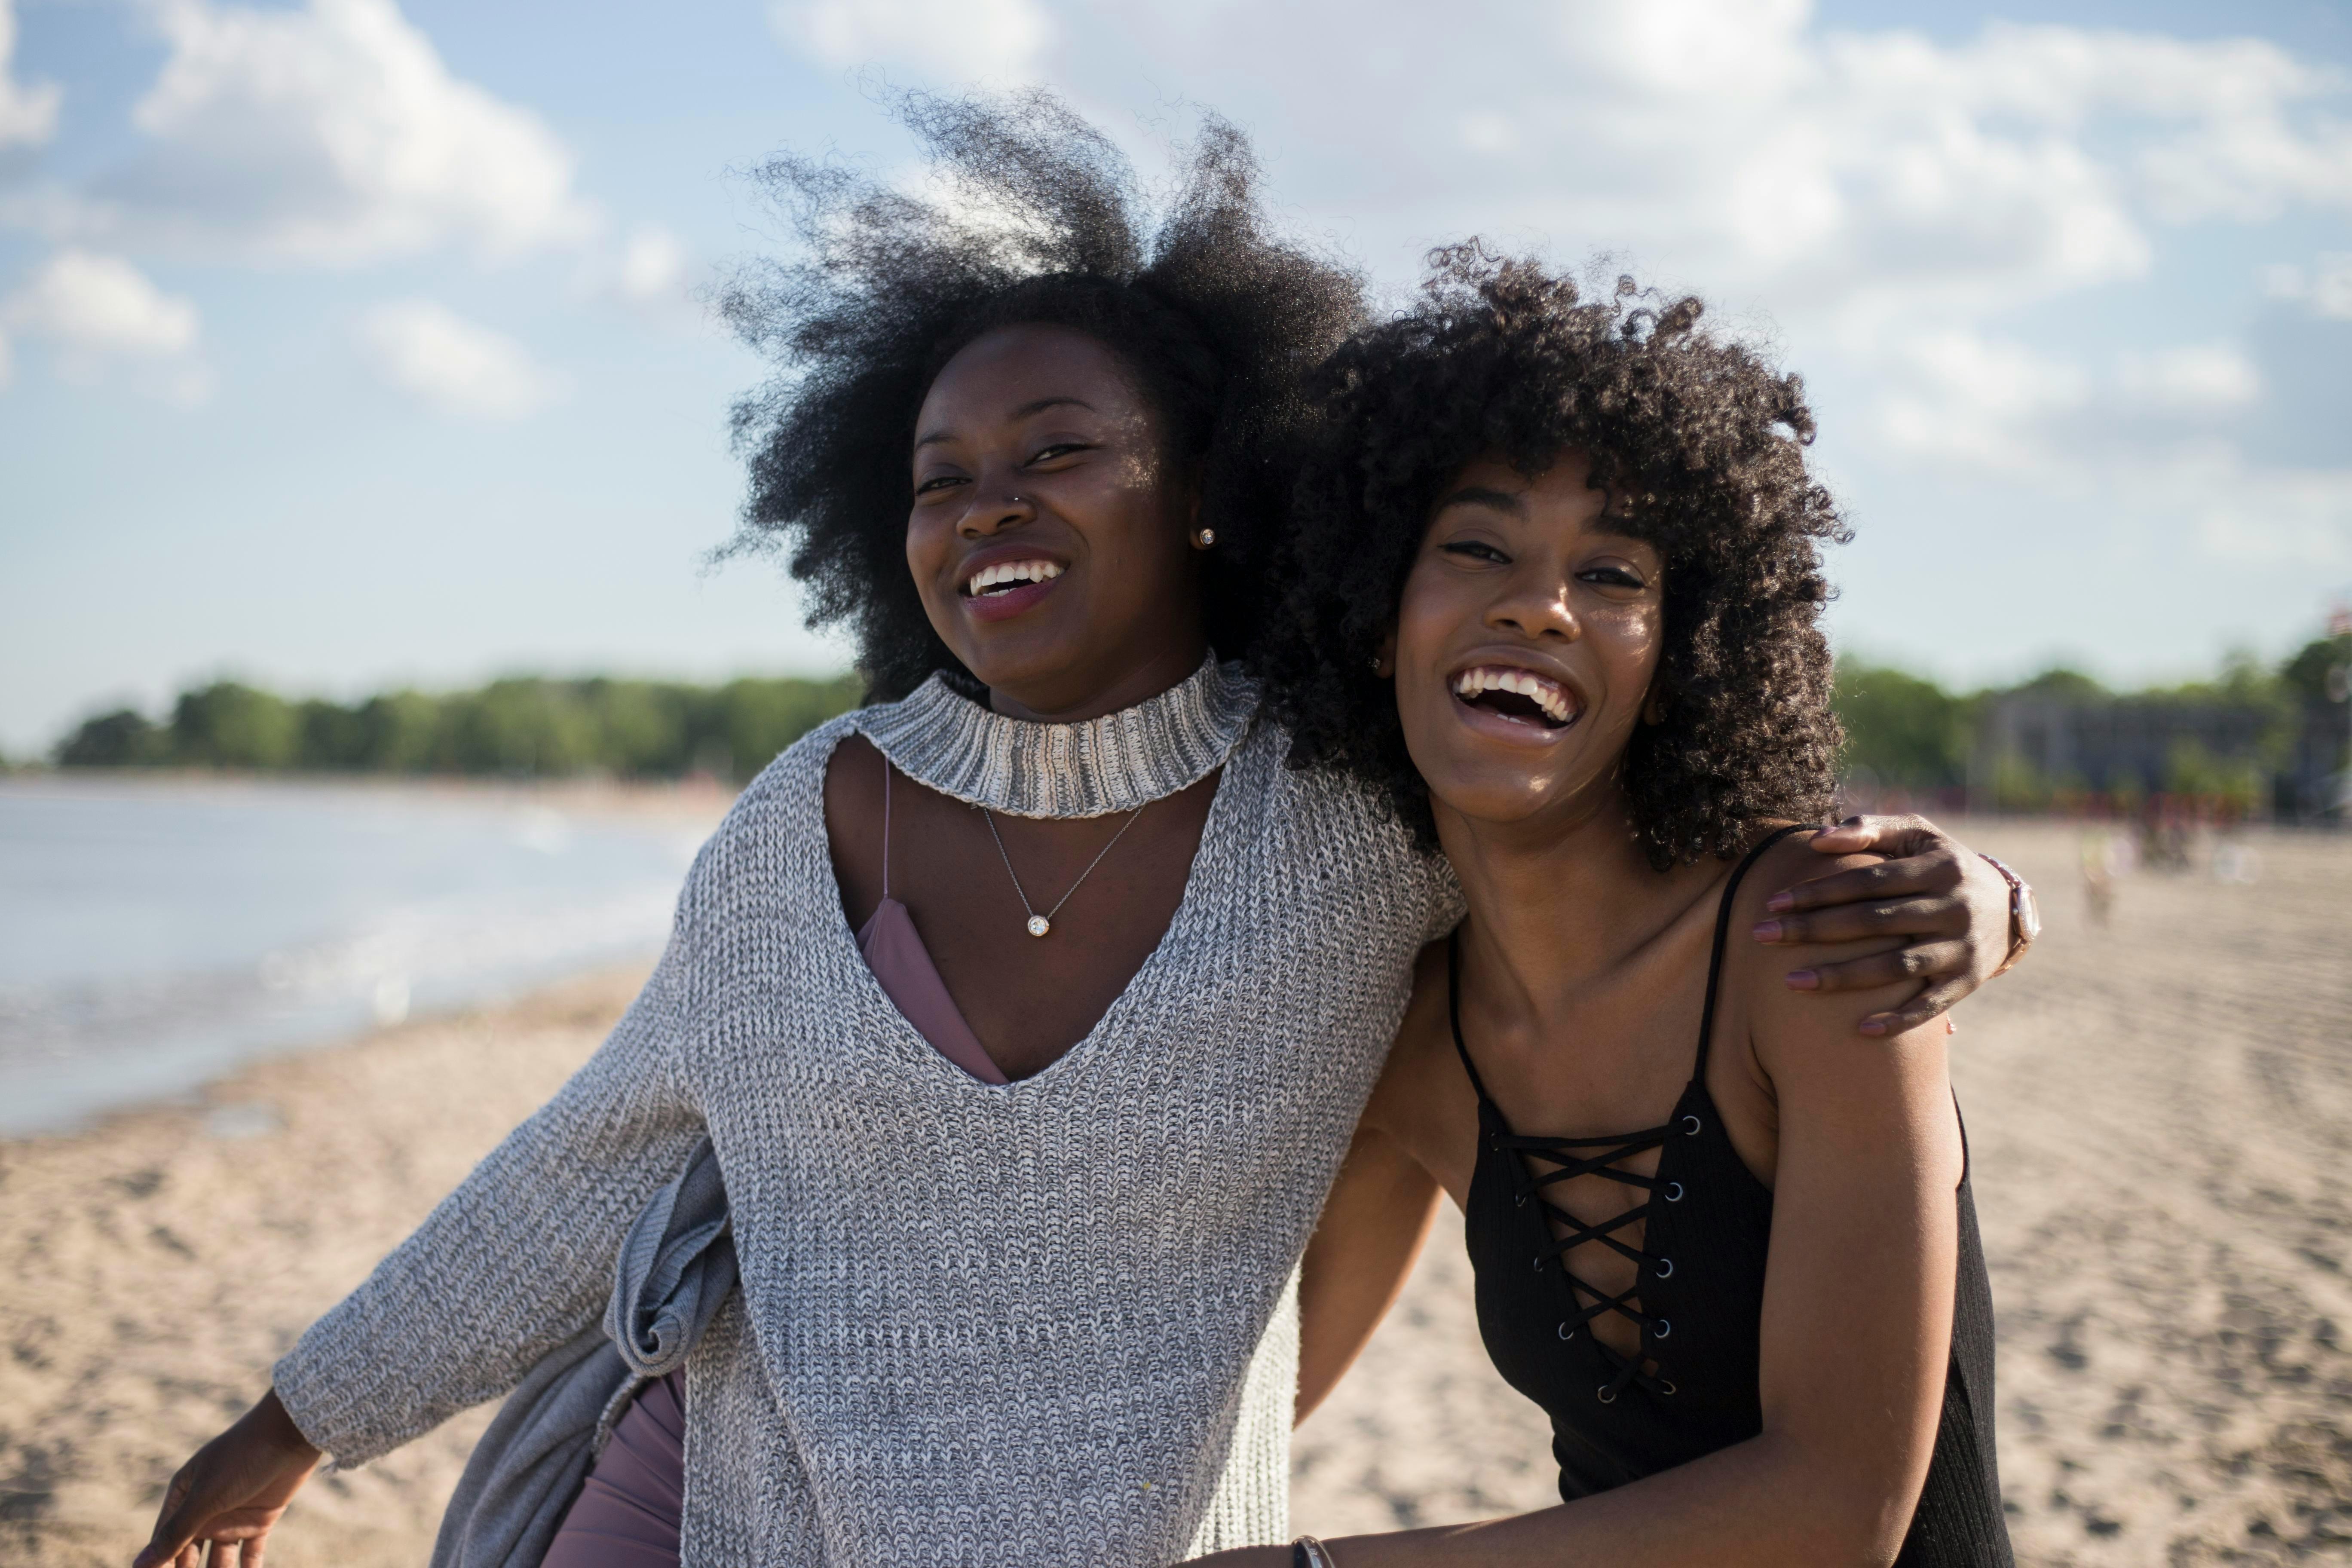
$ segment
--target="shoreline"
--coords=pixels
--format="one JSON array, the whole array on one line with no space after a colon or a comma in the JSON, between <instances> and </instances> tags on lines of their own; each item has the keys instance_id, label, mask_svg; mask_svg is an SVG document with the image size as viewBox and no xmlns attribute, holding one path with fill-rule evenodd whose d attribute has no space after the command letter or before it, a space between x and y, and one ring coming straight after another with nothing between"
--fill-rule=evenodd
<instances>
[{"instance_id":1,"label":"shoreline","mask_svg":"<svg viewBox=\"0 0 2352 1568\"><path fill-rule=\"evenodd\" d=\"M586 776L536 778L362 773L244 773L191 769L135 768L66 770L45 768L0 773L0 793L217 795L274 793L334 795L347 798L392 797L404 802L551 809L601 816L672 818L717 825L739 790L707 774L652 781Z\"/></svg>"},{"instance_id":2,"label":"shoreline","mask_svg":"<svg viewBox=\"0 0 2352 1568\"><path fill-rule=\"evenodd\" d=\"M2352 836L2252 833L2255 881L2144 870L2121 883L2106 926L2089 921L2071 826L1979 819L1968 833L2038 883L2049 928L2032 960L1963 1010L1952 1051L1997 1312L2000 1465L2019 1563L2042 1568L2352 1561ZM20 1266L0 1277L14 1355L0 1358L0 1560L29 1568L123 1563L137 1550L170 1470L261 1392L270 1363L594 1048L646 971L603 970L501 1005L425 1019L238 1069L188 1104L116 1112L85 1131L0 1142L0 1247ZM1556 1502L1547 1430L1536 1409L1499 1382L1478 1343L1458 1225L1449 1207L1402 1298L1331 1400L1299 1429L1294 1451L1294 1528L1324 1535L1465 1520ZM422 1562L446 1492L492 1407L482 1407L373 1466L308 1487L270 1548L276 1568Z\"/></svg>"}]
</instances>

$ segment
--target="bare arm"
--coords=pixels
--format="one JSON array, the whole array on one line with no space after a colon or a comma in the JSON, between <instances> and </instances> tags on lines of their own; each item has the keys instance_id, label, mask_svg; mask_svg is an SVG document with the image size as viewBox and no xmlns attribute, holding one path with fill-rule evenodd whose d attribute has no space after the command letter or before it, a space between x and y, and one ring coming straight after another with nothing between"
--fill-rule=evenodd
<instances>
[{"instance_id":1,"label":"bare arm","mask_svg":"<svg viewBox=\"0 0 2352 1568\"><path fill-rule=\"evenodd\" d=\"M1436 1184L1393 1137L1369 1124L1359 1129L1305 1256L1300 1287L1301 1349L1295 1420L1302 1421L1328 1395L1392 1306L1425 1242L1440 1194Z\"/></svg>"},{"instance_id":2,"label":"bare arm","mask_svg":"<svg viewBox=\"0 0 2352 1568\"><path fill-rule=\"evenodd\" d=\"M1907 998L1912 981L1822 997L1788 991L1769 958L1743 964L1738 982L1758 1067L1769 1076L1780 1108L1775 1207L1760 1349L1764 1429L1759 1436L1614 1491L1517 1518L1327 1542L1340 1568L1512 1568L1588 1563L1803 1565L1890 1563L1898 1549L1931 1458L1950 1338L1960 1152L1939 1023L1866 1044L1852 1037L1860 1020ZM1222 1568L1282 1568L1286 1552L1262 1548L1208 1558Z\"/></svg>"}]
</instances>

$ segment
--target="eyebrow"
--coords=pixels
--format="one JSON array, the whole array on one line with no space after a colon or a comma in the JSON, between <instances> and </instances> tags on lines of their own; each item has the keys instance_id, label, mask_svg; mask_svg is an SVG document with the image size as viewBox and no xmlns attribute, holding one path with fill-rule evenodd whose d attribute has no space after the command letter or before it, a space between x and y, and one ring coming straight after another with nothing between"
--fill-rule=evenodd
<instances>
[{"instance_id":1,"label":"eyebrow","mask_svg":"<svg viewBox=\"0 0 2352 1568\"><path fill-rule=\"evenodd\" d=\"M1073 406L1097 412L1093 405L1083 399L1071 395L1051 395L1031 401L1012 410L1006 416L1009 420L1020 420L1057 406ZM934 430L919 437L913 446L919 449L926 446L944 442L952 438L952 432L946 430Z\"/></svg>"},{"instance_id":2,"label":"eyebrow","mask_svg":"<svg viewBox=\"0 0 2352 1568\"><path fill-rule=\"evenodd\" d=\"M1476 505L1487 507L1518 516L1526 515L1527 506L1523 496L1483 486L1465 486L1443 497L1434 510L1440 512L1458 505Z\"/></svg>"}]
</instances>

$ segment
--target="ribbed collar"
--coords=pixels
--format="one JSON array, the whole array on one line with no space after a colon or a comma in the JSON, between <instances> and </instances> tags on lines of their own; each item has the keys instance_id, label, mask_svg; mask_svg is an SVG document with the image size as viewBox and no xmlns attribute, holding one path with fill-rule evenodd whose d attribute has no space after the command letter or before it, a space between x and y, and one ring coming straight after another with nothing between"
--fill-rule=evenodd
<instances>
[{"instance_id":1,"label":"ribbed collar","mask_svg":"<svg viewBox=\"0 0 2352 1568\"><path fill-rule=\"evenodd\" d=\"M1017 816L1084 817L1129 810L1187 787L1223 764L1246 731L1258 702L1256 689L1236 665L1218 663L1213 652L1192 678L1140 704L1079 723L1050 723L1008 718L958 692L937 672L905 700L858 711L855 725L905 775L952 797Z\"/></svg>"}]
</instances>

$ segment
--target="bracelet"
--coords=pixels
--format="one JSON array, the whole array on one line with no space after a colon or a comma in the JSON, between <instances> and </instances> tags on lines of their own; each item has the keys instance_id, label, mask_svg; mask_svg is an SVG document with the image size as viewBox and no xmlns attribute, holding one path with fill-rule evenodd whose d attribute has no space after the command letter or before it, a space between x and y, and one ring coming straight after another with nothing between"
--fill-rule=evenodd
<instances>
[{"instance_id":1,"label":"bracelet","mask_svg":"<svg viewBox=\"0 0 2352 1568\"><path fill-rule=\"evenodd\" d=\"M1293 1568L1339 1568L1326 1545L1315 1537L1303 1535L1292 1542Z\"/></svg>"},{"instance_id":2,"label":"bracelet","mask_svg":"<svg viewBox=\"0 0 2352 1568\"><path fill-rule=\"evenodd\" d=\"M2021 961L2041 932L2038 901L2031 886L2011 868L1994 857L1979 852L1979 858L1991 866L2008 884L2011 891L2009 943L2004 961L1988 978L1998 978L2008 972Z\"/></svg>"}]
</instances>

